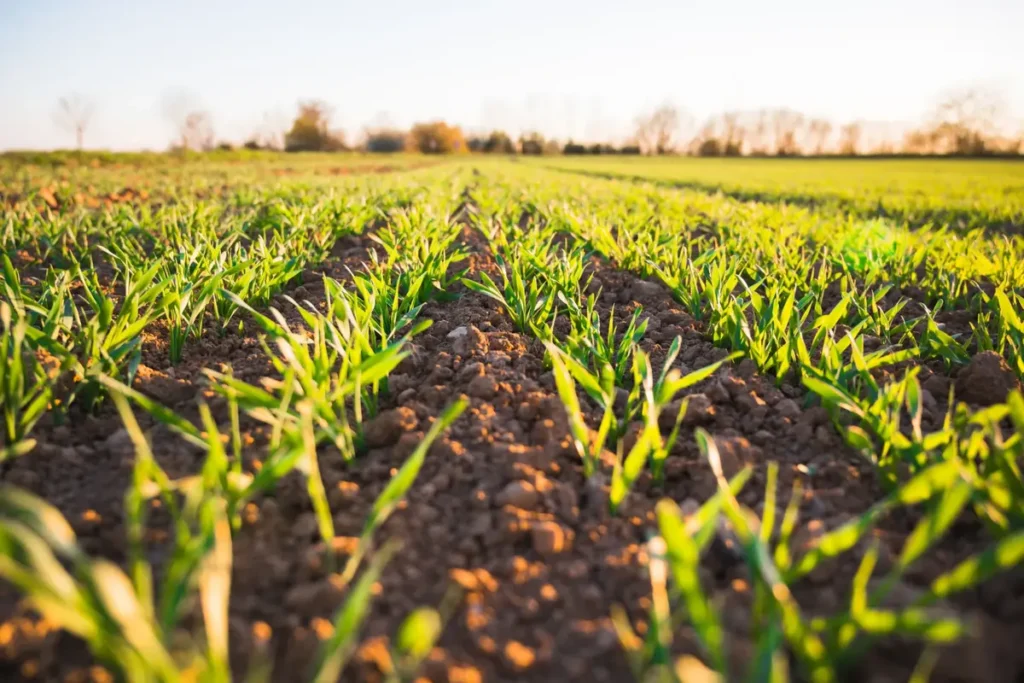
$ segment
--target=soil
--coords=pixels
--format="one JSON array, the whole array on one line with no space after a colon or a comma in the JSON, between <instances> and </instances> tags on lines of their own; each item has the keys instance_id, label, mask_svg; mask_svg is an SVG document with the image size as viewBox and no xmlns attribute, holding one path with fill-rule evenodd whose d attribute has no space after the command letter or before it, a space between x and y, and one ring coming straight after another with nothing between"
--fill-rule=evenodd
<instances>
[{"instance_id":1,"label":"soil","mask_svg":"<svg viewBox=\"0 0 1024 683\"><path fill-rule=\"evenodd\" d=\"M801 388L760 376L749 361L726 366L691 390L683 431L660 486L643 474L617 516L607 514L607 483L586 479L568 436L566 420L538 340L517 332L496 302L460 288L460 299L428 303L422 315L435 323L412 341L413 353L391 376L383 410L366 428L369 450L349 465L331 448L319 453L342 556L351 550L374 500L446 405L458 396L467 395L471 406L433 446L406 501L378 533L401 542L401 550L387 567L347 680L382 680L388 640L411 609L441 603L454 584L462 596L420 674L429 681L625 681L633 678L608 616L620 604L641 632L652 600L644 545L655 531L653 506L665 496L688 508L711 497L717 486L692 437L700 425L715 437L728 474L750 464L755 473L740 495L741 502L762 513L767 462L780 463L779 517L797 480L803 488L796 545L804 548L885 496L871 465L845 447L824 413ZM277 681L300 681L345 594L325 572L316 524L301 475L293 474L244 510L244 524L235 537L231 605L231 644L236 674L241 678L254 651L269 649ZM122 563L126 560L122 507L134 453L115 411L107 404L94 416L77 416L68 424L39 423L37 450L11 464L3 479L45 497L68 518L88 553ZM1019 643L1024 636L1024 573L1019 568L939 608L977 621L977 635L943 652L933 680L1015 681L1024 674ZM149 332L135 387L195 421L197 400L204 397L223 426L227 410L203 384L202 369L231 364L236 377L252 383L273 373L250 324L189 343L182 364L170 366L161 330ZM23 605L10 587L0 584L0 680L106 680L79 641L56 630ZM603 316L615 305L617 320L641 305L650 322L643 346L659 366L673 338L684 341L677 363L685 373L726 356L707 341L700 326L657 284L595 262L594 275ZM726 535L713 542L703 558L701 578L723 612L731 659L739 672L752 658L749 575ZM866 542L792 587L806 616L833 613L843 607ZM967 518L915 567L894 598L908 602L930 579L989 543L981 524ZM364 262L372 243L364 236L340 241L330 262L306 273L287 294L319 304L324 300L320 273L341 279ZM852 680L906 680L918 661L919 645L884 641L872 648ZM203 455L139 413L161 464L172 477L194 473ZM1004 390L989 378L1000 367L982 357L955 377L929 371L932 394L954 382L983 405ZM918 518L912 510L886 518L877 531L882 572L892 563ZM167 521L154 509L147 546L158 573L167 548ZM477 234L465 230L471 272L494 271L495 262ZM260 459L267 436L260 424L244 420L247 462ZM682 629L672 647L680 653L700 653L693 635ZM937 425L945 408L925 405Z\"/></svg>"}]
</instances>

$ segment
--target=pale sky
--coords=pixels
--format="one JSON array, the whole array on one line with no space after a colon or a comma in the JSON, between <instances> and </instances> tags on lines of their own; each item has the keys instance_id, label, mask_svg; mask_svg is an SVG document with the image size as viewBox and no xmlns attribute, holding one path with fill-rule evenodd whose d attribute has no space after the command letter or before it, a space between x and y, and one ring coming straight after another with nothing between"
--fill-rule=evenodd
<instances>
[{"instance_id":1,"label":"pale sky","mask_svg":"<svg viewBox=\"0 0 1024 683\"><path fill-rule=\"evenodd\" d=\"M721 110L784 106L835 120L917 121L948 89L977 84L1000 90L1015 117L1024 120L1024 0L774 0L475 0L251 1L203 0L0 0L0 149L72 147L75 139L52 121L58 97L79 92L95 103L94 119L84 138L87 148L165 149L173 134L162 107L170 94L184 92L212 115L218 139L240 142L261 125L265 113L287 124L299 99L321 98L335 107L335 122L351 136L382 117L399 126L441 117L470 129L501 127L513 133L532 128L563 139L618 138L628 133L635 115L667 100L701 118Z\"/></svg>"}]
</instances>

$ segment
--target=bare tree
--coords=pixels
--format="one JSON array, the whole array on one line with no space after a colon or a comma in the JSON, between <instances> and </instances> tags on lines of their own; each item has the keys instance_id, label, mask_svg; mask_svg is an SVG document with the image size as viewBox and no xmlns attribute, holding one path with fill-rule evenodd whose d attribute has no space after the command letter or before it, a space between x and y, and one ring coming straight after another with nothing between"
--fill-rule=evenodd
<instances>
[{"instance_id":1,"label":"bare tree","mask_svg":"<svg viewBox=\"0 0 1024 683\"><path fill-rule=\"evenodd\" d=\"M59 98L54 115L54 119L57 125L66 131L74 133L76 142L76 147L80 152L83 147L84 134L92 118L94 111L93 103L83 96L76 94Z\"/></svg>"},{"instance_id":2,"label":"bare tree","mask_svg":"<svg viewBox=\"0 0 1024 683\"><path fill-rule=\"evenodd\" d=\"M287 116L279 108L263 112L262 121L256 132L251 137L250 144L257 147L273 150L284 150L284 136L290 124Z\"/></svg>"},{"instance_id":3,"label":"bare tree","mask_svg":"<svg viewBox=\"0 0 1024 683\"><path fill-rule=\"evenodd\" d=\"M695 136L689 143L689 152L698 156L719 156L723 154L722 143L719 138L717 128L718 119L715 117L711 117L704 122Z\"/></svg>"},{"instance_id":4,"label":"bare tree","mask_svg":"<svg viewBox=\"0 0 1024 683\"><path fill-rule=\"evenodd\" d=\"M773 134L774 149L777 156L793 156L801 152L797 139L797 134L804 121L803 115L795 111L787 109L777 109L771 113L771 123Z\"/></svg>"},{"instance_id":5,"label":"bare tree","mask_svg":"<svg viewBox=\"0 0 1024 683\"><path fill-rule=\"evenodd\" d=\"M689 145L690 152L702 156L742 156L747 131L742 123L744 115L740 112L732 111L720 114L707 119Z\"/></svg>"},{"instance_id":6,"label":"bare tree","mask_svg":"<svg viewBox=\"0 0 1024 683\"><path fill-rule=\"evenodd\" d=\"M766 109L762 109L753 115L753 123L751 127L751 154L758 156L767 155L769 151L768 137L770 112Z\"/></svg>"},{"instance_id":7,"label":"bare tree","mask_svg":"<svg viewBox=\"0 0 1024 683\"><path fill-rule=\"evenodd\" d=\"M815 155L820 155L824 154L829 137L832 131L832 125L827 119L815 118L810 120L807 127L809 140L811 149Z\"/></svg>"},{"instance_id":8,"label":"bare tree","mask_svg":"<svg viewBox=\"0 0 1024 683\"><path fill-rule=\"evenodd\" d=\"M175 145L183 152L189 150L205 151L214 148L214 135L211 115L202 108L192 96L186 93L180 92L165 97L163 104L164 116L175 129Z\"/></svg>"},{"instance_id":9,"label":"bare tree","mask_svg":"<svg viewBox=\"0 0 1024 683\"><path fill-rule=\"evenodd\" d=\"M839 146L841 155L854 156L858 154L859 145L862 132L862 126L861 122L852 122L842 126L840 130L840 142Z\"/></svg>"},{"instance_id":10,"label":"bare tree","mask_svg":"<svg viewBox=\"0 0 1024 683\"><path fill-rule=\"evenodd\" d=\"M723 154L726 156L739 156L743 154L744 139L746 135L746 129L740 124L741 116L740 112L727 112L721 115L723 145Z\"/></svg>"},{"instance_id":11,"label":"bare tree","mask_svg":"<svg viewBox=\"0 0 1024 683\"><path fill-rule=\"evenodd\" d=\"M984 153L990 140L996 136L999 120L1002 116L1005 108L1002 98L997 93L977 88L951 92L939 104L933 114L933 135L938 145L944 147L943 151L959 154L969 154Z\"/></svg>"},{"instance_id":12,"label":"bare tree","mask_svg":"<svg viewBox=\"0 0 1024 683\"><path fill-rule=\"evenodd\" d=\"M188 149L200 151L209 151L215 147L212 119L207 111L192 111L187 114L182 124L181 131L183 149Z\"/></svg>"},{"instance_id":13,"label":"bare tree","mask_svg":"<svg viewBox=\"0 0 1024 683\"><path fill-rule=\"evenodd\" d=\"M680 129L683 118L677 108L670 104L663 104L649 115L638 117L635 121L636 131L635 136L642 150L647 153L665 154L675 150L675 139Z\"/></svg>"}]
</instances>

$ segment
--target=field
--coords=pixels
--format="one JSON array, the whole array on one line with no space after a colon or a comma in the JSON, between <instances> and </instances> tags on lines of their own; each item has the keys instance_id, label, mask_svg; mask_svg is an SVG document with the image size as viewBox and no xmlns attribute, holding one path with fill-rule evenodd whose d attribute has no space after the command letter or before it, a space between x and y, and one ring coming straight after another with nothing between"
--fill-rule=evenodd
<instances>
[{"instance_id":1,"label":"field","mask_svg":"<svg viewBox=\"0 0 1024 683\"><path fill-rule=\"evenodd\" d=\"M996 160L914 159L877 160L869 159L674 159L566 157L541 161L544 166L606 177L649 180L663 185L723 193L736 199L769 202L784 202L816 207L834 207L863 218L884 217L915 227L995 228L1007 232L1019 231L1024 222L1024 164Z\"/></svg>"},{"instance_id":2,"label":"field","mask_svg":"<svg viewBox=\"0 0 1024 683\"><path fill-rule=\"evenodd\" d=\"M3 251L0 474L0 679L73 681L696 681L729 680L1015 681L1024 678L1024 415L1024 165L1009 162L748 160L221 155L213 159L123 158L96 159L0 158L0 245Z\"/></svg>"}]
</instances>

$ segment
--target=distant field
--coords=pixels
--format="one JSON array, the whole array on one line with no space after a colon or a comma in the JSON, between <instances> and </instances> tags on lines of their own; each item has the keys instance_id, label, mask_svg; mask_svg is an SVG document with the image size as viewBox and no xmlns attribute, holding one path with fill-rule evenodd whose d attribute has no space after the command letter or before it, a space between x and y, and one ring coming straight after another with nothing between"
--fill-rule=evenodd
<instances>
[{"instance_id":1,"label":"distant field","mask_svg":"<svg viewBox=\"0 0 1024 683\"><path fill-rule=\"evenodd\" d=\"M301 182L308 186L332 186L343 176L387 173L447 163L452 159L411 154L380 155L303 153L291 154L258 151L237 150L180 156L168 154L86 152L80 156L69 152L45 153L9 153L0 155L0 204L12 205L21 201L65 209L76 206L88 208L125 202L163 201L171 196L201 198L221 195L228 192L279 185L286 179Z\"/></svg>"},{"instance_id":2,"label":"distant field","mask_svg":"<svg viewBox=\"0 0 1024 683\"><path fill-rule=\"evenodd\" d=\"M387 164L404 166L423 162L424 156L416 154L366 154L353 152L349 153L288 153L260 150L235 149L204 152L188 152L184 155L162 152L129 152L87 151L79 152L62 150L53 152L15 151L0 153L0 167L21 166L64 167L165 167L186 164L194 166L201 165L204 169L221 164L253 166L295 166L305 168L317 168L335 166L364 166L380 164Z\"/></svg>"},{"instance_id":3,"label":"distant field","mask_svg":"<svg viewBox=\"0 0 1024 683\"><path fill-rule=\"evenodd\" d=\"M736 198L837 205L865 214L883 211L888 215L915 223L931 222L963 227L994 226L1024 226L1024 162L1013 160L899 159L724 159L681 157L582 157L532 158L530 162L557 169L609 177L643 179L664 184L707 191L720 191Z\"/></svg>"}]
</instances>

